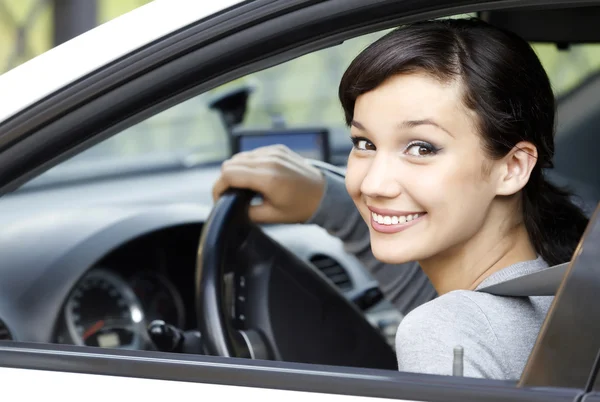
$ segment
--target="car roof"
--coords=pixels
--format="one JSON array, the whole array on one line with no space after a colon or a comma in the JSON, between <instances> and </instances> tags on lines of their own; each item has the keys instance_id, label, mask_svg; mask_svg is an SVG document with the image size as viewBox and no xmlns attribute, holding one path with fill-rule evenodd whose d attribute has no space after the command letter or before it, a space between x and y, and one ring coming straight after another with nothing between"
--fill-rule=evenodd
<instances>
[{"instance_id":1,"label":"car roof","mask_svg":"<svg viewBox=\"0 0 600 402\"><path fill-rule=\"evenodd\" d=\"M155 0L94 28L16 67L0 76L0 92L3 96L0 101L0 122L4 121L25 108L101 67L122 57L160 38L199 20L242 2L243 0L202 1L192 0Z\"/></svg>"}]
</instances>

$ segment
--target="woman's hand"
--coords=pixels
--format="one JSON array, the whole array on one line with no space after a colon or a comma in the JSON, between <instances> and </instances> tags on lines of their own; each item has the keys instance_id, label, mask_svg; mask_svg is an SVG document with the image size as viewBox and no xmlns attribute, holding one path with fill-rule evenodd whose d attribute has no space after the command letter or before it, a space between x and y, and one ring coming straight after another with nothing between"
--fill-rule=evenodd
<instances>
[{"instance_id":1,"label":"woman's hand","mask_svg":"<svg viewBox=\"0 0 600 402\"><path fill-rule=\"evenodd\" d=\"M251 206L249 211L250 219L258 223L304 223L314 214L320 203L324 190L325 180L320 170L309 164L307 160L282 145L275 145L237 154L222 164L221 175L213 187L213 198L215 202L227 188L232 187L249 189L260 193L263 197L263 204Z\"/></svg>"}]
</instances>

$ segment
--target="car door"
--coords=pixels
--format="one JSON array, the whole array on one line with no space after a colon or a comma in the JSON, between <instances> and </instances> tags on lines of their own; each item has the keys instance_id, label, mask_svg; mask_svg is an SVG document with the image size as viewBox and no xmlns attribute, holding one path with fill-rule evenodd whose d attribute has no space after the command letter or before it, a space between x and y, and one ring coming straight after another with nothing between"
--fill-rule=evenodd
<instances>
[{"instance_id":1,"label":"car door","mask_svg":"<svg viewBox=\"0 0 600 402\"><path fill-rule=\"evenodd\" d=\"M159 38L151 43L91 72L9 117L0 124L0 191L7 193L54 165L146 118L195 95L244 75L313 51L337 44L349 37L409 21L503 7L505 1L442 1L438 0L365 2L361 0L327 1L279 1L258 0L240 3ZM565 388L554 387L534 388L517 387L516 382L496 381L301 364L139 351L116 351L63 345L11 342L0 345L0 367L5 393L32 396L60 395L64 400L121 396L141 397L151 400L216 392L220 397L281 398L312 398L316 400L388 398L396 400L445 401L575 401L582 395L585 387ZM559 1L523 1L520 5L561 4Z\"/></svg>"}]
</instances>

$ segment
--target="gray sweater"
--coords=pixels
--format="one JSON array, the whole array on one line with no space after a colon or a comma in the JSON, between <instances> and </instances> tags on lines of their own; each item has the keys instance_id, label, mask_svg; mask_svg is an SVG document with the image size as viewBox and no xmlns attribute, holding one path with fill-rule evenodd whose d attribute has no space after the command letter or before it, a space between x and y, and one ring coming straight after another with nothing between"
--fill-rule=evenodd
<instances>
[{"instance_id":1,"label":"gray sweater","mask_svg":"<svg viewBox=\"0 0 600 402\"><path fill-rule=\"evenodd\" d=\"M433 374L452 375L453 349L457 346L462 346L464 350L464 375L468 377L478 377L507 380L516 380L520 377L551 304L554 296L518 297L508 297L498 296L478 291L479 289L527 274L545 269L549 265L539 256L536 260L521 262L503 269L486 278L474 291L460 290L449 292L415 309L402 320L396 335L396 348L399 370ZM425 334L418 337L414 334Z\"/></svg>"},{"instance_id":2,"label":"gray sweater","mask_svg":"<svg viewBox=\"0 0 600 402\"><path fill-rule=\"evenodd\" d=\"M502 297L480 292L479 289L523 275L543 269L549 266L541 258L516 264L496 272L481 283L475 291L458 290L438 297L430 282L417 263L395 265L380 263L371 253L368 227L361 217L346 191L343 179L324 171L326 179L325 192L318 209L308 223L317 224L342 240L347 251L357 256L380 284L384 294L405 316L398 329L396 336L396 352L400 371L447 375L452 375L453 350L456 345L464 348L464 376L514 380L520 377L551 303L554 297Z\"/></svg>"}]
</instances>

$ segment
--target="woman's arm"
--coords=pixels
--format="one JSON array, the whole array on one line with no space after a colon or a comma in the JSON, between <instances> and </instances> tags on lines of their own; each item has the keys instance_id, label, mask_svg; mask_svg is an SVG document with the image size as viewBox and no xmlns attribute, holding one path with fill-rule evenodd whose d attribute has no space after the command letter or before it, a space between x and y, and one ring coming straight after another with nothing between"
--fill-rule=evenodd
<instances>
[{"instance_id":1,"label":"woman's arm","mask_svg":"<svg viewBox=\"0 0 600 402\"><path fill-rule=\"evenodd\" d=\"M346 250L356 256L379 283L383 293L402 313L406 314L418 306L436 297L436 293L430 282L416 262L394 265L382 263L376 260L371 251L369 229L367 225L363 220L346 190L343 178L327 171L323 171L326 183L324 193L317 211L306 223L319 225L343 241Z\"/></svg>"}]
</instances>

